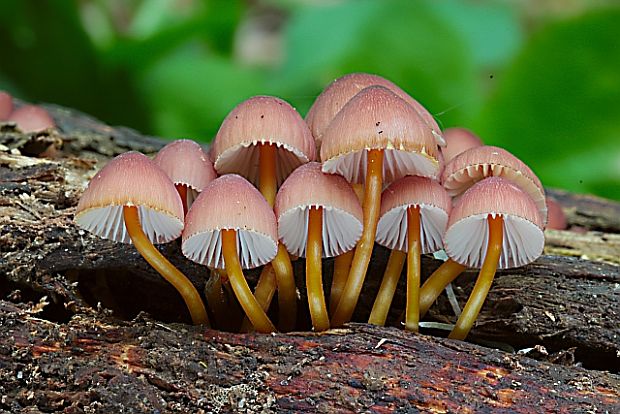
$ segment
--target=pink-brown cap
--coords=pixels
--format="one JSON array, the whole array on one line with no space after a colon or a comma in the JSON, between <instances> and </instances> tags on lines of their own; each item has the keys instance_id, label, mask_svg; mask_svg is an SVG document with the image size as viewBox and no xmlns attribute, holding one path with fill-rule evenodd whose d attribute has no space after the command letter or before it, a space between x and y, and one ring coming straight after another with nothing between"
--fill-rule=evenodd
<instances>
[{"instance_id":1,"label":"pink-brown cap","mask_svg":"<svg viewBox=\"0 0 620 414\"><path fill-rule=\"evenodd\" d=\"M384 164L383 168L384 182L388 183L407 175L437 177L440 170L438 157L439 151L431 130L412 107L390 90L382 86L371 86L364 89L352 98L338 113L324 132L321 150L324 172L340 174L353 183L361 183L365 180L366 169L367 149L384 149Z\"/></svg>"},{"instance_id":2,"label":"pink-brown cap","mask_svg":"<svg viewBox=\"0 0 620 414\"><path fill-rule=\"evenodd\" d=\"M180 139L171 142L162 148L153 160L170 178L174 184L181 184L188 187L188 206L193 201L206 185L217 177L214 167L206 152L204 152L201 146L192 140Z\"/></svg>"},{"instance_id":3,"label":"pink-brown cap","mask_svg":"<svg viewBox=\"0 0 620 414\"><path fill-rule=\"evenodd\" d=\"M145 155L135 152L127 152L114 158L95 175L84 192L78 204L74 221L81 227L103 238L125 243L132 243L123 220L123 206L136 206L139 211L141 225L148 238L154 243L166 243L180 236L183 229L183 207L177 191L167 175Z\"/></svg>"},{"instance_id":4,"label":"pink-brown cap","mask_svg":"<svg viewBox=\"0 0 620 414\"><path fill-rule=\"evenodd\" d=\"M451 206L451 200L443 187L437 182L428 178L413 176L407 176L394 182L382 192L380 217L377 228L376 242L389 248L407 252L408 248L408 226L407 209L412 206L418 206L420 210L420 236L422 253L432 253L442 248L442 239L445 232Z\"/></svg>"},{"instance_id":5,"label":"pink-brown cap","mask_svg":"<svg viewBox=\"0 0 620 414\"><path fill-rule=\"evenodd\" d=\"M14 110L8 118L8 121L15 122L20 130L25 133L39 132L49 128L55 127L55 123L47 111L41 107L34 105L25 105Z\"/></svg>"},{"instance_id":6,"label":"pink-brown cap","mask_svg":"<svg viewBox=\"0 0 620 414\"><path fill-rule=\"evenodd\" d=\"M547 212L544 189L539 179L529 167L511 153L502 148L491 146L482 146L472 148L456 156L452 161L447 163L442 174L442 182L449 195L456 198L475 183L485 178L495 176L508 179L523 189L534 201L544 222L546 222Z\"/></svg>"},{"instance_id":7,"label":"pink-brown cap","mask_svg":"<svg viewBox=\"0 0 620 414\"><path fill-rule=\"evenodd\" d=\"M205 187L193 204L186 216L186 223L182 238L182 253L191 260L213 268L223 269L225 265L222 251L221 230L237 230L237 247L241 265L244 269L257 267L270 262L277 254L277 228L274 212L259 191L240 175L228 174L215 179Z\"/></svg>"},{"instance_id":8,"label":"pink-brown cap","mask_svg":"<svg viewBox=\"0 0 620 414\"><path fill-rule=\"evenodd\" d=\"M468 129L457 127L449 128L443 131L445 142L446 140L446 146L441 149L444 159L446 163L450 161L461 153L471 148L482 146L483 144L482 140L476 135Z\"/></svg>"},{"instance_id":9,"label":"pink-brown cap","mask_svg":"<svg viewBox=\"0 0 620 414\"><path fill-rule=\"evenodd\" d=\"M278 157L276 176L278 185L296 168L300 165L314 160L316 155L314 141L306 123L291 105L279 98L268 96L256 96L245 101L238 105L229 113L223 122L213 142L211 153L216 171L220 174L237 173L254 183L258 181L259 154L258 143L267 143L276 145Z\"/></svg>"},{"instance_id":10,"label":"pink-brown cap","mask_svg":"<svg viewBox=\"0 0 620 414\"><path fill-rule=\"evenodd\" d=\"M377 85L382 86L390 90L413 107L432 130L438 145L445 145L442 135L441 130L432 115L422 105L394 83L378 75L363 73L351 73L335 80L327 86L317 98L310 109L306 117L306 121L317 143L317 149L319 149L321 144L323 134L335 116L350 99L354 97L357 93L369 86Z\"/></svg>"},{"instance_id":11,"label":"pink-brown cap","mask_svg":"<svg viewBox=\"0 0 620 414\"><path fill-rule=\"evenodd\" d=\"M278 230L280 239L286 247L288 251L297 256L306 257L306 243L308 232L308 220L310 207L323 207L322 235L323 250L323 257L331 257L339 255L353 249L361 236L363 228L363 211L358 199L350 184L341 176L323 173L319 162L311 162L300 167L293 172L282 185L276 197L275 208L275 213L278 220Z\"/></svg>"},{"instance_id":12,"label":"pink-brown cap","mask_svg":"<svg viewBox=\"0 0 620 414\"><path fill-rule=\"evenodd\" d=\"M503 230L504 234L499 265L500 269L522 266L533 261L542 254L544 243L543 222L534 201L519 187L510 181L499 177L490 177L479 182L467 190L453 208L449 218L447 230L444 237L444 247L448 256L457 262L470 267L481 268L486 254L489 236L487 217L501 215L503 219Z\"/></svg>"},{"instance_id":13,"label":"pink-brown cap","mask_svg":"<svg viewBox=\"0 0 620 414\"><path fill-rule=\"evenodd\" d=\"M0 121L7 120L13 110L13 100L11 95L3 91L0 91Z\"/></svg>"},{"instance_id":14,"label":"pink-brown cap","mask_svg":"<svg viewBox=\"0 0 620 414\"><path fill-rule=\"evenodd\" d=\"M547 197L546 200L548 212L548 219L546 227L548 229L561 230L565 230L568 226L567 220L566 216L559 203L554 199L550 197Z\"/></svg>"}]
</instances>

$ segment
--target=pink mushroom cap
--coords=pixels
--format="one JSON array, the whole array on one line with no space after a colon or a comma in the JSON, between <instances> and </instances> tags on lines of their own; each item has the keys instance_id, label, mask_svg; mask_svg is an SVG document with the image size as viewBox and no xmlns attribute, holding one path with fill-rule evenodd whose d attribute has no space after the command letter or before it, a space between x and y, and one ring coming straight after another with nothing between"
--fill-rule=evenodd
<instances>
[{"instance_id":1,"label":"pink mushroom cap","mask_svg":"<svg viewBox=\"0 0 620 414\"><path fill-rule=\"evenodd\" d=\"M4 91L0 91L0 121L4 121L8 119L13 110L13 100L11 95Z\"/></svg>"},{"instance_id":2,"label":"pink mushroom cap","mask_svg":"<svg viewBox=\"0 0 620 414\"><path fill-rule=\"evenodd\" d=\"M565 214L560 205L554 198L548 197L546 198L548 213L548 219L546 227L547 229L564 230L568 227L567 219Z\"/></svg>"},{"instance_id":3,"label":"pink mushroom cap","mask_svg":"<svg viewBox=\"0 0 620 414\"><path fill-rule=\"evenodd\" d=\"M138 208L141 225L148 238L154 243L166 243L180 236L183 229L183 207L177 191L168 177L152 160L139 152L127 152L114 158L99 171L91 181L81 197L76 210L75 221L79 226L103 238L125 243L132 243L124 223L123 206L134 206Z\"/></svg>"},{"instance_id":4,"label":"pink mushroom cap","mask_svg":"<svg viewBox=\"0 0 620 414\"><path fill-rule=\"evenodd\" d=\"M407 252L408 248L408 226L407 211L410 206L417 206L420 210L420 236L422 253L432 253L441 249L443 245L442 239L445 232L451 207L451 200L443 187L437 182L428 178L413 176L407 176L394 182L382 192L380 219L377 226L376 242L391 249Z\"/></svg>"},{"instance_id":5,"label":"pink mushroom cap","mask_svg":"<svg viewBox=\"0 0 620 414\"><path fill-rule=\"evenodd\" d=\"M479 137L469 130L464 128L457 127L453 128L449 128L443 131L445 142L446 140L446 146L441 149L445 162L447 163L463 152L471 148L482 146L483 142Z\"/></svg>"},{"instance_id":6,"label":"pink mushroom cap","mask_svg":"<svg viewBox=\"0 0 620 414\"><path fill-rule=\"evenodd\" d=\"M500 269L522 266L533 261L542 254L544 243L543 222L538 209L531 197L511 181L498 177L491 177L478 182L466 191L452 209L444 239L444 247L448 256L457 262L469 267L481 268L486 254L489 235L487 217L501 215L503 219L503 235L502 250L499 262Z\"/></svg>"},{"instance_id":7,"label":"pink mushroom cap","mask_svg":"<svg viewBox=\"0 0 620 414\"><path fill-rule=\"evenodd\" d=\"M320 163L312 162L299 167L293 172L282 185L276 197L275 208L275 213L278 220L278 228L280 239L291 253L305 258L309 211L311 207L323 207L322 235L323 250L323 257L333 257L353 249L361 236L363 228L363 213L361 205L350 184L341 176L323 173Z\"/></svg>"},{"instance_id":8,"label":"pink mushroom cap","mask_svg":"<svg viewBox=\"0 0 620 414\"><path fill-rule=\"evenodd\" d=\"M246 269L260 266L270 262L276 256L278 235L275 215L272 209L258 190L242 177L235 174L228 174L215 179L205 187L188 211L182 237L182 253L192 261L214 268L224 269L225 265L222 249L221 230L236 230L238 240L237 247L242 268Z\"/></svg>"},{"instance_id":9,"label":"pink mushroom cap","mask_svg":"<svg viewBox=\"0 0 620 414\"><path fill-rule=\"evenodd\" d=\"M34 105L25 105L14 110L8 118L8 121L15 122L20 130L25 133L39 132L56 126L54 121L46 110L41 107Z\"/></svg>"}]
</instances>

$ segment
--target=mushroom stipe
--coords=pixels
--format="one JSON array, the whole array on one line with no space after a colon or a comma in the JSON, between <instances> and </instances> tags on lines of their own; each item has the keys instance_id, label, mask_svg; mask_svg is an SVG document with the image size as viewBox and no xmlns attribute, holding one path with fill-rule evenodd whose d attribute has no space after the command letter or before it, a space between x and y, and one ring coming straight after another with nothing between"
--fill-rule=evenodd
<instances>
[{"instance_id":1,"label":"mushroom stipe","mask_svg":"<svg viewBox=\"0 0 620 414\"><path fill-rule=\"evenodd\" d=\"M187 306L194 324L200 324L209 325L209 320L203 303L194 285L156 249L144 233L140 224L140 220L137 207L132 206L123 206L123 215L127 231L134 245L147 262L161 274L168 282L172 284L181 295Z\"/></svg>"}]
</instances>

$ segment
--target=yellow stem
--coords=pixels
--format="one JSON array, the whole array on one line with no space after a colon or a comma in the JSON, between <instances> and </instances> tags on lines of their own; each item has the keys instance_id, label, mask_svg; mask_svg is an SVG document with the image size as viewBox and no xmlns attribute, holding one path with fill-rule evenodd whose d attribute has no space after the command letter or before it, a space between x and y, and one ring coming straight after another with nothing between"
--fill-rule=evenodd
<instances>
[{"instance_id":1,"label":"yellow stem","mask_svg":"<svg viewBox=\"0 0 620 414\"><path fill-rule=\"evenodd\" d=\"M369 150L367 157L367 171L363 206L364 218L364 227L362 236L356 248L349 276L341 299L332 318L332 327L339 327L350 320L357 304L373 249L380 208L380 201L382 188L383 156L383 150Z\"/></svg>"},{"instance_id":2,"label":"yellow stem","mask_svg":"<svg viewBox=\"0 0 620 414\"><path fill-rule=\"evenodd\" d=\"M418 206L411 206L407 209L408 227L408 245L407 268L407 285L406 308L405 329L409 331L417 332L420 315L419 310L420 281L421 265L420 257L421 255L420 232L420 210Z\"/></svg>"},{"instance_id":3,"label":"yellow stem","mask_svg":"<svg viewBox=\"0 0 620 414\"><path fill-rule=\"evenodd\" d=\"M438 267L429 278L425 281L420 290L420 317L424 316L432 305L450 282L456 279L467 267L449 259Z\"/></svg>"},{"instance_id":4,"label":"yellow stem","mask_svg":"<svg viewBox=\"0 0 620 414\"><path fill-rule=\"evenodd\" d=\"M146 261L166 279L181 295L189 311L194 324L204 324L209 326L209 322L205 307L201 298L197 290L187 277L175 267L155 248L142 229L138 212L138 208L134 206L124 206L123 211L125 224L129 235L132 240L134 245Z\"/></svg>"},{"instance_id":5,"label":"yellow stem","mask_svg":"<svg viewBox=\"0 0 620 414\"><path fill-rule=\"evenodd\" d=\"M222 281L217 271L211 270L209 279L206 281L204 291L207 301L207 305L213 317L215 327L219 329L225 329L225 326L228 321L229 314L227 308L227 301L222 286Z\"/></svg>"},{"instance_id":6,"label":"yellow stem","mask_svg":"<svg viewBox=\"0 0 620 414\"><path fill-rule=\"evenodd\" d=\"M486 255L481 269L471 294L455 326L449 336L449 338L454 339L464 340L467 336L473 325L482 307L492 284L499 261L502 249L503 235L503 218L499 215L492 217L490 214L487 219L489 228L489 240Z\"/></svg>"},{"instance_id":7,"label":"yellow stem","mask_svg":"<svg viewBox=\"0 0 620 414\"><path fill-rule=\"evenodd\" d=\"M381 285L378 292L369 318L368 323L380 326L384 325L398 284L407 255L403 252L398 250L392 250L385 270Z\"/></svg>"},{"instance_id":8,"label":"yellow stem","mask_svg":"<svg viewBox=\"0 0 620 414\"><path fill-rule=\"evenodd\" d=\"M277 149L275 145L271 144L259 144L259 190L273 209L277 190L276 161L277 161Z\"/></svg>"},{"instance_id":9,"label":"yellow stem","mask_svg":"<svg viewBox=\"0 0 620 414\"><path fill-rule=\"evenodd\" d=\"M264 267L254 290L254 295L257 301L263 310L267 312L271 303L274 294L276 289L276 278L274 270L272 266L268 264ZM252 325L249 318L245 317L241 326L240 332L250 332L252 329Z\"/></svg>"},{"instance_id":10,"label":"yellow stem","mask_svg":"<svg viewBox=\"0 0 620 414\"><path fill-rule=\"evenodd\" d=\"M348 277L355 250L354 249L335 258L334 263L333 276L330 294L329 310L332 315L334 313L339 302Z\"/></svg>"},{"instance_id":11,"label":"yellow stem","mask_svg":"<svg viewBox=\"0 0 620 414\"><path fill-rule=\"evenodd\" d=\"M188 210L187 196L188 188L186 185L182 184L176 184L175 186L180 197L181 198L183 207L184 215L186 215Z\"/></svg>"},{"instance_id":12,"label":"yellow stem","mask_svg":"<svg viewBox=\"0 0 620 414\"><path fill-rule=\"evenodd\" d=\"M243 309L257 331L262 333L266 333L275 331L275 327L271 322L252 293L243 274L238 255L237 248L237 234L236 230L221 230L222 244L222 251L224 256L225 266L233 290Z\"/></svg>"},{"instance_id":13,"label":"yellow stem","mask_svg":"<svg viewBox=\"0 0 620 414\"><path fill-rule=\"evenodd\" d=\"M306 247L306 284L309 307L314 330L320 332L329 329L329 320L323 288L322 277L322 229L323 211L322 207L312 208L309 211L307 244Z\"/></svg>"}]
</instances>

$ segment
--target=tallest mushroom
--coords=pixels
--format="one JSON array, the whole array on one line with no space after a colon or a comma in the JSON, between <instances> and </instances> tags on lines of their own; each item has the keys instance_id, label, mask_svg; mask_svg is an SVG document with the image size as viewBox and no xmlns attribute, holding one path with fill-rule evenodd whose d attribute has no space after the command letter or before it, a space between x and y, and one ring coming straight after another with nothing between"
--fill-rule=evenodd
<instances>
[{"instance_id":1,"label":"tallest mushroom","mask_svg":"<svg viewBox=\"0 0 620 414\"><path fill-rule=\"evenodd\" d=\"M358 300L372 252L380 209L382 186L406 175L414 175L436 178L440 170L438 149L431 129L414 108L387 88L380 86L370 86L357 94L340 110L323 134L321 149L322 168L323 172L340 174L352 183L365 183L363 210L364 230L355 253L346 285L331 322L333 326L340 326L350 320Z\"/></svg>"}]
</instances>

